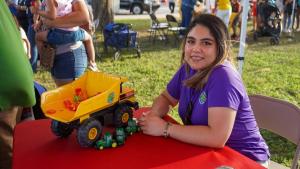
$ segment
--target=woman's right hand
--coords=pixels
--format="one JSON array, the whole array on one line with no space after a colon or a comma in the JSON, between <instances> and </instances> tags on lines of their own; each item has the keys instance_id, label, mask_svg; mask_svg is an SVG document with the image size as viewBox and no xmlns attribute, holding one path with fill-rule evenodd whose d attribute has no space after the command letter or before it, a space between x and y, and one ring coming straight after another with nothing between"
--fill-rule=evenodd
<instances>
[{"instance_id":1,"label":"woman's right hand","mask_svg":"<svg viewBox=\"0 0 300 169\"><path fill-rule=\"evenodd\" d=\"M160 117L156 115L156 114L151 111L150 111L142 114L142 115L138 120L138 122L144 134L146 134L154 136L162 136L163 134L164 128L166 124L166 121L165 121Z\"/></svg>"}]
</instances>

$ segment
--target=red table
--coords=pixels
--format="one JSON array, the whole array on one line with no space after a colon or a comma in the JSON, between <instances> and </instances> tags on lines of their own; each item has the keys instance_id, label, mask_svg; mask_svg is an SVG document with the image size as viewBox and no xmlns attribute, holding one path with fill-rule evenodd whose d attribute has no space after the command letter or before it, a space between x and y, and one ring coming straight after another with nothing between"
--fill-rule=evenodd
<instances>
[{"instance_id":1,"label":"red table","mask_svg":"<svg viewBox=\"0 0 300 169\"><path fill-rule=\"evenodd\" d=\"M178 169L212 169L224 165L233 167L235 169L259 169L263 167L250 159L227 147L220 149L216 149L201 147L183 143L170 138L166 139L162 137L156 137L145 135L141 133L134 134L127 139L124 145L120 147L102 150L102 151L91 148L82 148L77 144L75 131L69 138L61 139L53 135L50 129L50 120L37 120L35 121L23 122L16 126L14 136L13 163L13 169L101 169L116 169L120 168L124 169L128 168L133 169L154 168L159 169L163 168ZM142 111L137 111L138 114Z\"/></svg>"}]
</instances>

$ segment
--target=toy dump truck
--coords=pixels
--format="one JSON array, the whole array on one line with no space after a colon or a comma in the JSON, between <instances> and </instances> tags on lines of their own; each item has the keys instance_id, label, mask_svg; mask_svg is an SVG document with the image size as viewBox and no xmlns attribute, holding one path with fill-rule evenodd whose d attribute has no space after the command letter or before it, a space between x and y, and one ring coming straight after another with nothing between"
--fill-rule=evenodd
<instances>
[{"instance_id":1,"label":"toy dump truck","mask_svg":"<svg viewBox=\"0 0 300 169\"><path fill-rule=\"evenodd\" d=\"M52 119L51 126L52 132L59 137L66 137L70 135L74 129L77 129L77 142L83 147L90 147L98 140L102 133L103 126L112 125L116 127L126 127L128 124L128 120L132 118L133 114L133 109L138 109L138 103L136 102L134 90L128 87L121 86L127 81L127 78L115 76L100 72L92 72L88 71L78 79L71 83L50 91L43 93L41 100L41 107L45 115L46 116Z\"/></svg>"}]
</instances>

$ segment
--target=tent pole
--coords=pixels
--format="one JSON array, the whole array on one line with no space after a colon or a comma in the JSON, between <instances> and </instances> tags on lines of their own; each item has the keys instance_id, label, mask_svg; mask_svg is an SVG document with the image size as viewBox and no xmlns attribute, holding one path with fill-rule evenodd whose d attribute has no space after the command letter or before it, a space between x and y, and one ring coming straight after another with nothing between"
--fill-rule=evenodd
<instances>
[{"instance_id":1,"label":"tent pole","mask_svg":"<svg viewBox=\"0 0 300 169\"><path fill-rule=\"evenodd\" d=\"M240 42L239 53L237 58L238 62L238 72L242 75L244 59L244 53L246 44L247 28L247 22L249 6L249 0L243 0L242 7L242 22L240 34Z\"/></svg>"}]
</instances>

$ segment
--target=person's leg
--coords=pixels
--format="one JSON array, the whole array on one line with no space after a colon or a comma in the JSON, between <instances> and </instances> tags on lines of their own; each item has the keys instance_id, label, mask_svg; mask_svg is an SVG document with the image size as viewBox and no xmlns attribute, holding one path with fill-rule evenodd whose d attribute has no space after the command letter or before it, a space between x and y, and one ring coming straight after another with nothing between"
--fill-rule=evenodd
<instances>
[{"instance_id":1,"label":"person's leg","mask_svg":"<svg viewBox=\"0 0 300 169\"><path fill-rule=\"evenodd\" d=\"M93 42L91 35L89 34L85 31L84 33L84 37L85 37L83 41L85 46L86 52L87 50L88 60L91 62L95 62L95 54Z\"/></svg>"},{"instance_id":2,"label":"person's leg","mask_svg":"<svg viewBox=\"0 0 300 169\"><path fill-rule=\"evenodd\" d=\"M175 2L171 2L170 5L170 9L171 13L174 13L175 7Z\"/></svg>"},{"instance_id":3,"label":"person's leg","mask_svg":"<svg viewBox=\"0 0 300 169\"><path fill-rule=\"evenodd\" d=\"M287 30L287 13L284 12L283 17L283 32L286 32Z\"/></svg>"},{"instance_id":4,"label":"person's leg","mask_svg":"<svg viewBox=\"0 0 300 169\"><path fill-rule=\"evenodd\" d=\"M32 26L32 24L30 24L28 28L28 32L27 33L28 39L30 43L31 49L31 56L30 61L32 68L33 72L36 72L37 70L37 65L38 55L38 51L35 39L36 33Z\"/></svg>"},{"instance_id":5,"label":"person's leg","mask_svg":"<svg viewBox=\"0 0 300 169\"><path fill-rule=\"evenodd\" d=\"M223 11L218 9L217 8L216 16L222 20L224 23L224 18Z\"/></svg>"},{"instance_id":6,"label":"person's leg","mask_svg":"<svg viewBox=\"0 0 300 169\"><path fill-rule=\"evenodd\" d=\"M217 9L217 11L216 16L220 18L228 28L229 21L228 19L228 24L226 20L227 10L221 10Z\"/></svg>"},{"instance_id":7,"label":"person's leg","mask_svg":"<svg viewBox=\"0 0 300 169\"><path fill-rule=\"evenodd\" d=\"M74 69L74 73L75 79L80 77L85 71L87 67L88 62L87 61L87 53L83 44L82 46L75 50L73 50L74 60L75 58Z\"/></svg>"},{"instance_id":8,"label":"person's leg","mask_svg":"<svg viewBox=\"0 0 300 169\"><path fill-rule=\"evenodd\" d=\"M296 18L297 19L296 26L297 31L299 29L300 15L300 6L297 7Z\"/></svg>"},{"instance_id":9,"label":"person's leg","mask_svg":"<svg viewBox=\"0 0 300 169\"><path fill-rule=\"evenodd\" d=\"M260 29L262 25L262 19L261 21L262 14L261 9L261 5L257 5L257 12L256 10L257 14L256 19L257 24L257 28Z\"/></svg>"},{"instance_id":10,"label":"person's leg","mask_svg":"<svg viewBox=\"0 0 300 169\"><path fill-rule=\"evenodd\" d=\"M227 10L224 10L224 20L223 20L226 26L228 27L229 26L230 18L232 11L231 9Z\"/></svg>"},{"instance_id":11,"label":"person's leg","mask_svg":"<svg viewBox=\"0 0 300 169\"><path fill-rule=\"evenodd\" d=\"M291 15L287 14L287 28L288 32L290 32L292 28L292 24L291 26L292 22L292 18Z\"/></svg>"},{"instance_id":12,"label":"person's leg","mask_svg":"<svg viewBox=\"0 0 300 169\"><path fill-rule=\"evenodd\" d=\"M181 7L182 13L182 21L181 26L184 27L188 27L192 16L192 13L193 9L185 6L183 6Z\"/></svg>"},{"instance_id":13,"label":"person's leg","mask_svg":"<svg viewBox=\"0 0 300 169\"><path fill-rule=\"evenodd\" d=\"M239 16L238 15L233 19L232 23L231 27L232 25L233 34L232 35L232 39L235 39L237 35L237 30L238 18Z\"/></svg>"},{"instance_id":14,"label":"person's leg","mask_svg":"<svg viewBox=\"0 0 300 169\"><path fill-rule=\"evenodd\" d=\"M186 22L187 28L189 26L191 21L193 12L193 8L191 8L189 7L188 9Z\"/></svg>"},{"instance_id":15,"label":"person's leg","mask_svg":"<svg viewBox=\"0 0 300 169\"><path fill-rule=\"evenodd\" d=\"M257 29L257 16L253 16L252 20L253 18L253 31L256 31Z\"/></svg>"},{"instance_id":16,"label":"person's leg","mask_svg":"<svg viewBox=\"0 0 300 169\"><path fill-rule=\"evenodd\" d=\"M20 117L22 109L20 107L14 106L16 107L13 107L8 110L0 112L0 160L0 168L3 169L10 169L12 166L12 157L13 137L13 131L15 126L20 119Z\"/></svg>"},{"instance_id":17,"label":"person's leg","mask_svg":"<svg viewBox=\"0 0 300 169\"><path fill-rule=\"evenodd\" d=\"M175 9L175 2L171 3L173 4L173 7L172 10L173 8L172 13L174 13Z\"/></svg>"},{"instance_id":18,"label":"person's leg","mask_svg":"<svg viewBox=\"0 0 300 169\"><path fill-rule=\"evenodd\" d=\"M184 6L181 6L181 16L182 18L181 23L181 27L186 27L185 23L186 15L186 10Z\"/></svg>"},{"instance_id":19,"label":"person's leg","mask_svg":"<svg viewBox=\"0 0 300 169\"><path fill-rule=\"evenodd\" d=\"M99 71L97 67L97 65L95 59L95 52L94 47L93 40L90 34L88 34L85 30L84 33L85 31L85 36L84 36L85 38L83 42L87 53L88 59L88 68L92 70L93 71Z\"/></svg>"},{"instance_id":20,"label":"person's leg","mask_svg":"<svg viewBox=\"0 0 300 169\"><path fill-rule=\"evenodd\" d=\"M46 31L37 32L35 37L37 48L39 53L41 53L42 47L44 42L48 42L47 41L48 30Z\"/></svg>"}]
</instances>

